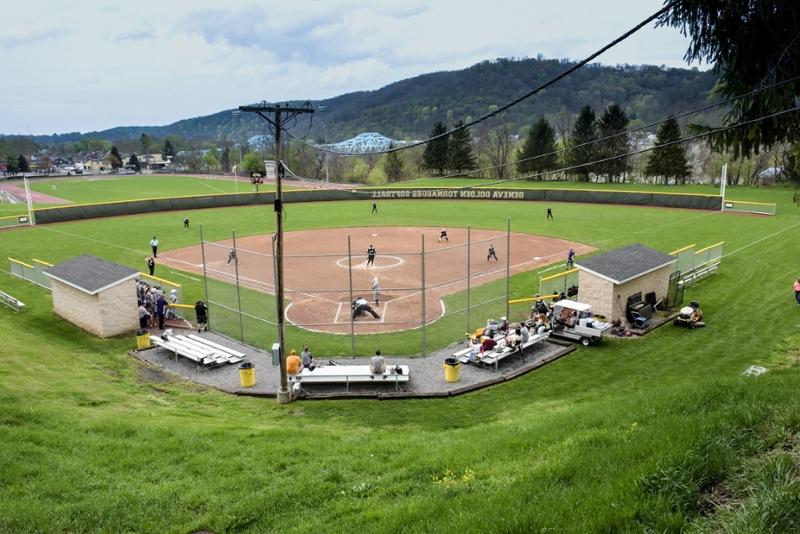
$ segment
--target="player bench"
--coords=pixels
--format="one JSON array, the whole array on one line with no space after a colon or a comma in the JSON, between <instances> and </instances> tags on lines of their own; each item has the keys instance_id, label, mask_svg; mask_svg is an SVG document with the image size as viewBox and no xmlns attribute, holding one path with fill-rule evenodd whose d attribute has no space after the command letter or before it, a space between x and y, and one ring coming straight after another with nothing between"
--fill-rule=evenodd
<instances>
[{"instance_id":1,"label":"player bench","mask_svg":"<svg viewBox=\"0 0 800 534\"><path fill-rule=\"evenodd\" d=\"M363 383L394 383L396 391L399 387L399 383L410 381L409 367L405 365L389 365L383 373L372 374L369 365L328 365L309 369L305 368L298 374L288 376L289 382L298 383L302 385L316 383L344 383L348 392L350 384ZM400 369L400 374L395 370Z\"/></svg>"},{"instance_id":2,"label":"player bench","mask_svg":"<svg viewBox=\"0 0 800 534\"><path fill-rule=\"evenodd\" d=\"M528 341L513 349L505 346L505 340L500 340L494 350L486 352L474 360L474 362L489 368L493 366L496 372L499 367L499 363L508 356L517 355L524 361L524 351L545 340L550 334L550 332L543 332L542 334L530 334ZM469 363L469 354L473 348L467 348L452 354L462 363Z\"/></svg>"},{"instance_id":3,"label":"player bench","mask_svg":"<svg viewBox=\"0 0 800 534\"><path fill-rule=\"evenodd\" d=\"M4 292L0 291L0 302L10 307L18 312L25 309L25 304L14 297Z\"/></svg>"}]
</instances>

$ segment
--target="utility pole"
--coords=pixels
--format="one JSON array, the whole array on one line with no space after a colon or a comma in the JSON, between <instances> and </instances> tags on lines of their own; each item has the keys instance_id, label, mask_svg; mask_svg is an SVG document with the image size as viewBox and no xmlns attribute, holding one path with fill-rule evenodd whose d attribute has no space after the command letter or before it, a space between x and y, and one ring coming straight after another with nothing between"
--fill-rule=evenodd
<instances>
[{"instance_id":1,"label":"utility pole","mask_svg":"<svg viewBox=\"0 0 800 534\"><path fill-rule=\"evenodd\" d=\"M328 154L327 146L324 152L325 164L325 172L326 180L325 178L326 183L329 182ZM327 145L327 126L323 124L323 144ZM321 112L329 110L327 106L317 105L317 110Z\"/></svg>"},{"instance_id":2,"label":"utility pole","mask_svg":"<svg viewBox=\"0 0 800 534\"><path fill-rule=\"evenodd\" d=\"M278 332L278 342L280 349L280 384L277 394L277 402L282 405L291 402L291 393L289 389L285 353L285 328L284 305L283 248L283 223L281 153L281 130L284 124L301 114L314 112L309 103L301 107L291 107L287 104L283 106L262 102L258 104L241 106L239 110L245 112L254 112L274 128L275 146L275 157L278 167L276 174L276 194L274 202L274 209L276 216L275 254L276 286L276 304Z\"/></svg>"}]
</instances>

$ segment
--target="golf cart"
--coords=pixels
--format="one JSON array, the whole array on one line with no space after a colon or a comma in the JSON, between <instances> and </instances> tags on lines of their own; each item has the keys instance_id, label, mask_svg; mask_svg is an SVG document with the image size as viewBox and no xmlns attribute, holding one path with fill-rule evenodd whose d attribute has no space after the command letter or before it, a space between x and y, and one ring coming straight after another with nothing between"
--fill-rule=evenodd
<instances>
[{"instance_id":1,"label":"golf cart","mask_svg":"<svg viewBox=\"0 0 800 534\"><path fill-rule=\"evenodd\" d=\"M689 306L686 306L680 309L678 316L673 320L673 325L684 326L691 328L701 327L705 326L704 317L699 304L697 301L691 301Z\"/></svg>"},{"instance_id":2,"label":"golf cart","mask_svg":"<svg viewBox=\"0 0 800 534\"><path fill-rule=\"evenodd\" d=\"M552 335L578 341L586 347L602 339L603 335L611 329L612 325L593 318L591 312L591 305L566 299L555 302L551 318Z\"/></svg>"}]
</instances>

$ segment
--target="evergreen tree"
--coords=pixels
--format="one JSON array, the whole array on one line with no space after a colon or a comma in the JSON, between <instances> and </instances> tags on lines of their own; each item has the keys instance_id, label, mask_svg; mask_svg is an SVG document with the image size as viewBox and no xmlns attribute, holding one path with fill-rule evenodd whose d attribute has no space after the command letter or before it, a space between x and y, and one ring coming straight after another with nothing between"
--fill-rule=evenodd
<instances>
[{"instance_id":1,"label":"evergreen tree","mask_svg":"<svg viewBox=\"0 0 800 534\"><path fill-rule=\"evenodd\" d=\"M604 112L599 121L598 128L599 138L614 137L598 143L596 159L602 159L616 156L629 152L630 148L628 134L618 135L626 130L629 120L624 111L616 104L611 104ZM597 172L607 175L607 182L614 182L616 177L622 177L629 169L627 157L603 162L597 165Z\"/></svg>"},{"instance_id":2,"label":"evergreen tree","mask_svg":"<svg viewBox=\"0 0 800 534\"><path fill-rule=\"evenodd\" d=\"M790 82L737 99L728 108L723 124L731 124L751 120L756 121L743 128L735 128L711 137L709 142L719 152L730 148L734 158L758 153L760 148L800 140L800 128L796 113L789 113L766 120L757 120L766 115L795 107L800 89L800 82L797 78L800 74L800 3L796 0L748 0L724 1L674 0L668 11L660 17L659 24L672 26L681 30L691 41L684 57L688 61L704 62L715 65L713 71L718 78L713 92L720 98L737 97L780 81Z\"/></svg>"},{"instance_id":3,"label":"evergreen tree","mask_svg":"<svg viewBox=\"0 0 800 534\"><path fill-rule=\"evenodd\" d=\"M384 163L384 171L390 183L402 181L404 177L404 167L403 163L397 151L393 152L389 152Z\"/></svg>"},{"instance_id":4,"label":"evergreen tree","mask_svg":"<svg viewBox=\"0 0 800 534\"><path fill-rule=\"evenodd\" d=\"M130 156L128 163L128 165L133 166L137 173L141 171L141 165L138 158L135 153Z\"/></svg>"},{"instance_id":5,"label":"evergreen tree","mask_svg":"<svg viewBox=\"0 0 800 534\"><path fill-rule=\"evenodd\" d=\"M164 159L166 159L170 157L174 158L175 156L175 151L174 147L169 139L167 139L164 144L163 153Z\"/></svg>"},{"instance_id":6,"label":"evergreen tree","mask_svg":"<svg viewBox=\"0 0 800 534\"><path fill-rule=\"evenodd\" d=\"M464 125L463 121L458 121L453 128L458 130L450 135L447 148L447 162L448 168L454 170L457 174L464 170L470 170L476 168L477 164L472 145L470 133L468 128L460 128Z\"/></svg>"},{"instance_id":7,"label":"evergreen tree","mask_svg":"<svg viewBox=\"0 0 800 534\"><path fill-rule=\"evenodd\" d=\"M30 169L28 161L25 157L25 156L20 154L18 158L18 161L17 166L18 172L20 172L24 173L29 172Z\"/></svg>"},{"instance_id":8,"label":"evergreen tree","mask_svg":"<svg viewBox=\"0 0 800 534\"><path fill-rule=\"evenodd\" d=\"M6 171L9 173L14 174L18 172L19 168L19 158L15 157L9 154L6 159Z\"/></svg>"},{"instance_id":9,"label":"evergreen tree","mask_svg":"<svg viewBox=\"0 0 800 534\"><path fill-rule=\"evenodd\" d=\"M516 165L518 173L523 175L540 173L544 171L551 170L556 168L555 146L555 131L543 116L529 130L528 136L523 146L518 150L516 155L517 161ZM535 179L542 180L541 175ZM544 154L548 156L538 157Z\"/></svg>"},{"instance_id":10,"label":"evergreen tree","mask_svg":"<svg viewBox=\"0 0 800 534\"><path fill-rule=\"evenodd\" d=\"M589 144L585 146L578 146L594 142L597 138L596 118L594 112L590 106L586 105L580 110L572 132L570 145L577 148L571 149L567 154L567 161L570 166L581 165L594 160L596 155L596 149L594 144ZM585 165L576 169L572 172L577 175L580 181L589 182L589 173L594 171L593 166Z\"/></svg>"},{"instance_id":11,"label":"evergreen tree","mask_svg":"<svg viewBox=\"0 0 800 534\"><path fill-rule=\"evenodd\" d=\"M426 146L423 155L423 166L430 171L438 171L440 175L443 175L447 162L448 135L430 142ZM434 137L442 134L447 131L446 125L440 121L436 123L429 137Z\"/></svg>"},{"instance_id":12,"label":"evergreen tree","mask_svg":"<svg viewBox=\"0 0 800 534\"><path fill-rule=\"evenodd\" d=\"M121 156L116 146L112 146L110 151L109 158L111 167L115 170L121 168L123 165Z\"/></svg>"},{"instance_id":13,"label":"evergreen tree","mask_svg":"<svg viewBox=\"0 0 800 534\"><path fill-rule=\"evenodd\" d=\"M686 148L683 144L677 143L668 146L664 145L681 139L681 132L680 127L676 119L671 114L667 121L662 124L657 131L655 147L650 156L646 165L645 174L652 177L663 178L663 183L668 184L671 177L677 183L685 183L687 178L690 174L690 169L687 162L686 153Z\"/></svg>"}]
</instances>

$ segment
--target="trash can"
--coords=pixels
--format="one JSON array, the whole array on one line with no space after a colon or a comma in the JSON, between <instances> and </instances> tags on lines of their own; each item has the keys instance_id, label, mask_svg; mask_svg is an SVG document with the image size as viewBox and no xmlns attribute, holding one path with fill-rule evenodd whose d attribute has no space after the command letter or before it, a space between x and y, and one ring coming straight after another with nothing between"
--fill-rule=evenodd
<instances>
[{"instance_id":1,"label":"trash can","mask_svg":"<svg viewBox=\"0 0 800 534\"><path fill-rule=\"evenodd\" d=\"M150 335L148 330L141 329L136 331L137 350L147 349L151 347Z\"/></svg>"},{"instance_id":2,"label":"trash can","mask_svg":"<svg viewBox=\"0 0 800 534\"><path fill-rule=\"evenodd\" d=\"M445 374L445 381L450 383L454 382L458 382L460 379L460 367L461 365L458 359L454 358L447 358L443 366Z\"/></svg>"},{"instance_id":3,"label":"trash can","mask_svg":"<svg viewBox=\"0 0 800 534\"><path fill-rule=\"evenodd\" d=\"M242 387L251 387L255 385L255 375L254 364L250 362L244 362L239 366L240 374L240 382Z\"/></svg>"}]
</instances>

